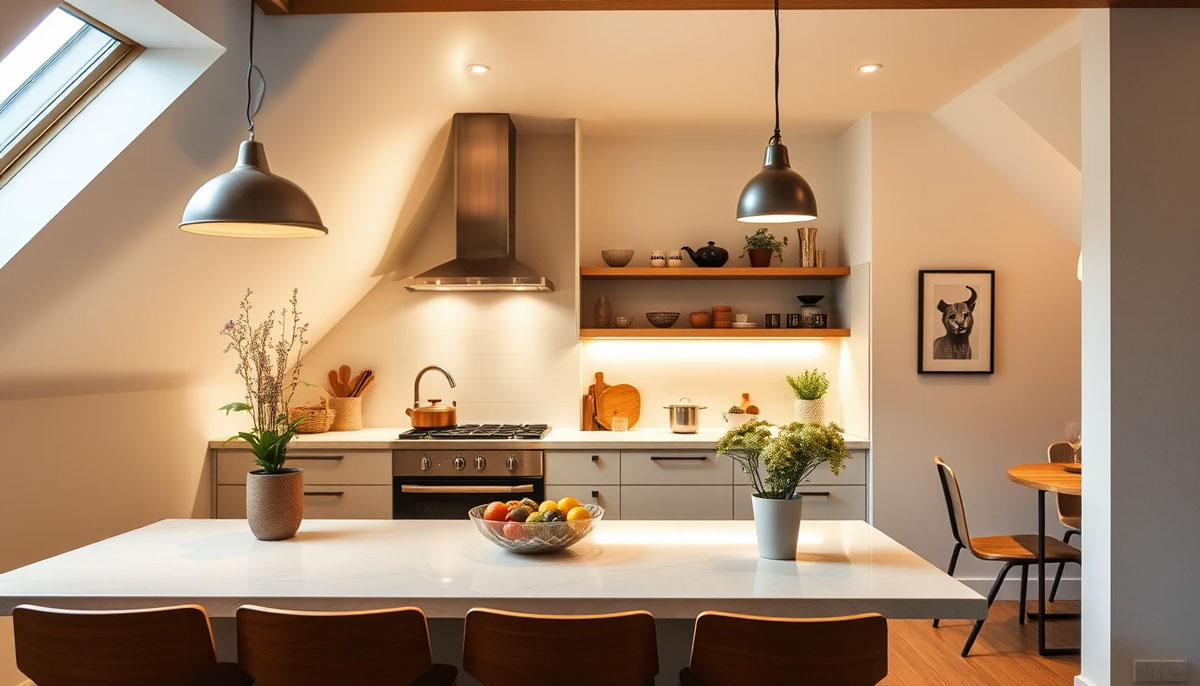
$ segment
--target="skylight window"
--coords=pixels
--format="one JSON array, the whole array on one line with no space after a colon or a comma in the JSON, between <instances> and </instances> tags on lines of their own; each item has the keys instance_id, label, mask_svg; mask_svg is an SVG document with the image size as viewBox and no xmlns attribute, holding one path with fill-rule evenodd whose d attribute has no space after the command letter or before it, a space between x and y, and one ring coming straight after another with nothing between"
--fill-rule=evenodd
<instances>
[{"instance_id":1,"label":"skylight window","mask_svg":"<svg viewBox=\"0 0 1200 686\"><path fill-rule=\"evenodd\" d=\"M60 7L54 10L20 43L0 61L0 185L14 172L16 168L43 144L94 95L135 46L70 8Z\"/></svg>"}]
</instances>

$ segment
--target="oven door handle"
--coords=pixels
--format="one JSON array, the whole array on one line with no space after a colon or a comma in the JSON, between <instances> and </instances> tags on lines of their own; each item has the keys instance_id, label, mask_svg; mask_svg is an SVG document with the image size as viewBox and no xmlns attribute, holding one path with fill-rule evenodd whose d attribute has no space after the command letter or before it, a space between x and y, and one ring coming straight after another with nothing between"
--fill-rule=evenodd
<instances>
[{"instance_id":1,"label":"oven door handle","mask_svg":"<svg viewBox=\"0 0 1200 686\"><path fill-rule=\"evenodd\" d=\"M458 486L449 485L441 486L402 484L400 488L401 493L426 494L455 494L478 493L534 493L534 484L523 484L511 486L498 485L494 486L480 485Z\"/></svg>"}]
</instances>

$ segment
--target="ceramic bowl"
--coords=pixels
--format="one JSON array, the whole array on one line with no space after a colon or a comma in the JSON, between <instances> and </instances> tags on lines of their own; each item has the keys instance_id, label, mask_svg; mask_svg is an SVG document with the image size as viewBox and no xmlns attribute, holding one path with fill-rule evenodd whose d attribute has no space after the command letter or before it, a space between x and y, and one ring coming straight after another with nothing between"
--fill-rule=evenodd
<instances>
[{"instance_id":1,"label":"ceramic bowl","mask_svg":"<svg viewBox=\"0 0 1200 686\"><path fill-rule=\"evenodd\" d=\"M649 312L644 314L648 321L654 326L658 328L670 328L675 324L681 314L677 312Z\"/></svg>"},{"instance_id":2,"label":"ceramic bowl","mask_svg":"<svg viewBox=\"0 0 1200 686\"><path fill-rule=\"evenodd\" d=\"M635 250L621 249L601 250L603 260L611 267L624 267L629 263L634 255Z\"/></svg>"},{"instance_id":3,"label":"ceramic bowl","mask_svg":"<svg viewBox=\"0 0 1200 686\"><path fill-rule=\"evenodd\" d=\"M620 315L616 317L614 322L616 327L621 329L628 328L632 325L633 320L629 317Z\"/></svg>"},{"instance_id":4,"label":"ceramic bowl","mask_svg":"<svg viewBox=\"0 0 1200 686\"><path fill-rule=\"evenodd\" d=\"M758 419L757 415L754 415L746 413L727 413L729 412L721 414L724 420L732 429L738 427L754 419Z\"/></svg>"}]
</instances>

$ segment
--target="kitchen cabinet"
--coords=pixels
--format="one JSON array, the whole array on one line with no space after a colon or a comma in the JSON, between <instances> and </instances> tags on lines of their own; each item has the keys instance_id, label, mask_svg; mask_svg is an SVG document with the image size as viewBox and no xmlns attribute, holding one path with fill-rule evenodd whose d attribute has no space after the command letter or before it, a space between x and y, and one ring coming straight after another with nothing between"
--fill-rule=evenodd
<instances>
[{"instance_id":1,"label":"kitchen cabinet","mask_svg":"<svg viewBox=\"0 0 1200 686\"><path fill-rule=\"evenodd\" d=\"M732 485L733 481L733 461L727 458L718 460L712 451L691 451L663 450L639 451L621 451L621 484L687 484L691 485L712 484Z\"/></svg>"},{"instance_id":2,"label":"kitchen cabinet","mask_svg":"<svg viewBox=\"0 0 1200 686\"><path fill-rule=\"evenodd\" d=\"M544 475L546 484L619 484L621 452L617 450L595 450L573 451L551 450L544 452Z\"/></svg>"},{"instance_id":3,"label":"kitchen cabinet","mask_svg":"<svg viewBox=\"0 0 1200 686\"><path fill-rule=\"evenodd\" d=\"M605 509L604 520L622 519L621 494L621 489L619 485L607 484L592 484L588 485L570 484L556 485L545 485L546 499L559 500L568 496L576 497L581 503L599 505Z\"/></svg>"},{"instance_id":4,"label":"kitchen cabinet","mask_svg":"<svg viewBox=\"0 0 1200 686\"><path fill-rule=\"evenodd\" d=\"M623 519L652 520L730 520L733 516L732 495L733 487L729 485L621 485L620 494Z\"/></svg>"},{"instance_id":5,"label":"kitchen cabinet","mask_svg":"<svg viewBox=\"0 0 1200 686\"><path fill-rule=\"evenodd\" d=\"M803 484L796 492L805 495L802 510L802 518L809 520L866 520L866 487L857 485L823 485ZM733 518L739 520L753 520L752 500L753 487L749 485L739 485L734 487Z\"/></svg>"},{"instance_id":6,"label":"kitchen cabinet","mask_svg":"<svg viewBox=\"0 0 1200 686\"><path fill-rule=\"evenodd\" d=\"M392 490L390 485L340 485L332 486L306 483L304 489L304 519L390 519L392 515ZM217 485L217 518L230 519L246 518L246 485Z\"/></svg>"},{"instance_id":7,"label":"kitchen cabinet","mask_svg":"<svg viewBox=\"0 0 1200 686\"><path fill-rule=\"evenodd\" d=\"M304 518L367 519L371 518L390 519L392 515L392 454L390 450L289 450L286 465L304 469ZM217 450L215 463L216 489L214 506L216 518L245 518L246 478L248 472L256 469L252 453L247 450Z\"/></svg>"}]
</instances>

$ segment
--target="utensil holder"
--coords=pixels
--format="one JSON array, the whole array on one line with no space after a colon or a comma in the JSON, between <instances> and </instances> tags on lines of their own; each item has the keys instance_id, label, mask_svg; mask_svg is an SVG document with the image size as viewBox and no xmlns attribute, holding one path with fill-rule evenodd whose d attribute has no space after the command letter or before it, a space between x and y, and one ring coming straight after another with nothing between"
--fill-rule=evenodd
<instances>
[{"instance_id":1,"label":"utensil holder","mask_svg":"<svg viewBox=\"0 0 1200 686\"><path fill-rule=\"evenodd\" d=\"M362 397L356 397L346 398L334 397L328 399L329 407L335 414L332 424L328 430L333 431L350 431L363 429L362 416Z\"/></svg>"}]
</instances>

